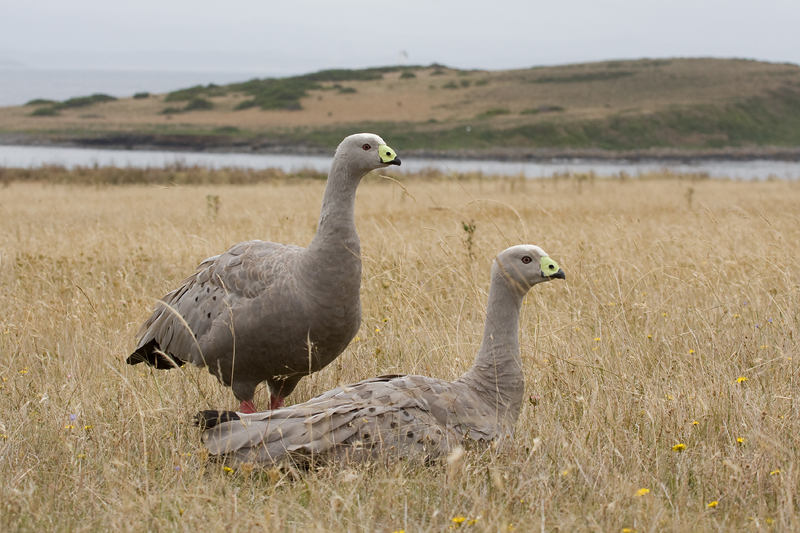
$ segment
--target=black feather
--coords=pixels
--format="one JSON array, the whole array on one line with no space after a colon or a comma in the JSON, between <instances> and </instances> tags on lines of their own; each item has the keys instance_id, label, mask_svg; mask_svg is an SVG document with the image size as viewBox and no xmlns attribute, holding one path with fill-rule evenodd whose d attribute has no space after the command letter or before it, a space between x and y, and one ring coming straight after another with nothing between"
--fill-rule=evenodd
<instances>
[{"instance_id":1,"label":"black feather","mask_svg":"<svg viewBox=\"0 0 800 533\"><path fill-rule=\"evenodd\" d=\"M205 410L199 412L194 419L195 424L202 430L210 429L222 423L234 420L239 420L240 418L236 412L231 411Z\"/></svg>"},{"instance_id":2,"label":"black feather","mask_svg":"<svg viewBox=\"0 0 800 533\"><path fill-rule=\"evenodd\" d=\"M130 355L126 360L128 364L133 365L141 363L145 363L158 369L170 369L183 366L186 362L171 354L165 354L160 348L156 340L154 339L145 344Z\"/></svg>"}]
</instances>

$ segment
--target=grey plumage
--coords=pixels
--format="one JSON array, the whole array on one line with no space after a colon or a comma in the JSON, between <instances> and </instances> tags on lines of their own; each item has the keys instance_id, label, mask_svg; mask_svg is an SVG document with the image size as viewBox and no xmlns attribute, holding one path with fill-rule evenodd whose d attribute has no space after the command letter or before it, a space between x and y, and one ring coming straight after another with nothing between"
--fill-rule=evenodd
<instances>
[{"instance_id":1,"label":"grey plumage","mask_svg":"<svg viewBox=\"0 0 800 533\"><path fill-rule=\"evenodd\" d=\"M321 369L342 353L360 327L361 313L360 296L361 271L360 246L354 219L355 192L362 177L372 170L401 162L380 137L372 134L358 134L347 137L338 147L331 166L316 234L308 248L255 240L236 244L225 253L205 260L178 288L165 296L138 332L136 350L126 361L131 364L146 362L158 368L171 368L188 362L205 367L222 382L232 387L243 408L251 409L254 392L259 383L266 382L274 400L271 405L280 406L302 377Z\"/></svg>"},{"instance_id":2,"label":"grey plumage","mask_svg":"<svg viewBox=\"0 0 800 533\"><path fill-rule=\"evenodd\" d=\"M303 461L318 459L327 460L360 461L378 456L433 458L445 455L467 441L487 442L511 436L520 411L525 388L519 352L518 333L519 313L523 297L533 285L555 278L564 278L564 272L539 248L528 244L510 248L499 254L492 267L492 277L483 339L473 367L454 383L424 376L404 375L382 376L332 390L303 404L263 413L246 414L205 411L198 414L198 422L205 428L202 438L211 455L228 457L235 465L245 462L273 464L289 459Z\"/></svg>"}]
</instances>

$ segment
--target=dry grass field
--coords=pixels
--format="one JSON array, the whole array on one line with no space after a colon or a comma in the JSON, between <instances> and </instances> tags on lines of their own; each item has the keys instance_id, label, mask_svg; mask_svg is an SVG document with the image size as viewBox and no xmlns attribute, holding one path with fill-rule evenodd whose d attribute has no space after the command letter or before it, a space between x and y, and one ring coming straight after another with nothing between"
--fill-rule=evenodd
<instances>
[{"instance_id":1,"label":"dry grass field","mask_svg":"<svg viewBox=\"0 0 800 533\"><path fill-rule=\"evenodd\" d=\"M363 244L363 324L357 339L336 362L302 383L288 401L297 403L338 385L385 373L420 373L453 379L468 368L480 342L491 260L497 252L515 243L539 244L566 270L567 281L536 286L527 297L520 326L529 402L525 405L511 446L471 451L449 465L375 464L358 467L321 466L311 471L275 470L233 471L206 459L190 418L200 409L235 407L233 396L202 369L159 371L124 365L135 331L154 303L204 259L241 240L259 238L305 245L313 235L324 185L321 180L273 179L259 185L69 185L8 180L0 195L0 531L486 531L798 531L800 360L797 353L800 274L800 183L714 181L675 176L650 176L640 179L593 179L588 176L533 181L397 175L412 197L394 183L372 175L358 192L357 223ZM49 181L69 181L81 172L62 172Z\"/></svg>"}]
</instances>

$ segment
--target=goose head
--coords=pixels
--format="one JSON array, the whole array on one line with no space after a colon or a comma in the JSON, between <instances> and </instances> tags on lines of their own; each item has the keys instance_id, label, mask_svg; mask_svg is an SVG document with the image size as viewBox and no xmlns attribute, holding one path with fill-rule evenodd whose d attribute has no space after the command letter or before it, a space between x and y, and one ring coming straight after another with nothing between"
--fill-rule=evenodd
<instances>
[{"instance_id":1,"label":"goose head","mask_svg":"<svg viewBox=\"0 0 800 533\"><path fill-rule=\"evenodd\" d=\"M493 276L500 276L512 287L523 294L527 292L531 287L539 283L556 279L566 279L566 275L556 262L550 258L544 250L537 246L525 244L511 247L505 250L498 255L493 265Z\"/></svg>"},{"instance_id":2,"label":"goose head","mask_svg":"<svg viewBox=\"0 0 800 533\"><path fill-rule=\"evenodd\" d=\"M348 136L341 142L336 151L335 159L341 159L347 168L354 174L360 174L359 178L373 170L387 167L391 165L400 165L401 161L394 151L385 142L382 138L377 135L369 133L361 133Z\"/></svg>"}]
</instances>

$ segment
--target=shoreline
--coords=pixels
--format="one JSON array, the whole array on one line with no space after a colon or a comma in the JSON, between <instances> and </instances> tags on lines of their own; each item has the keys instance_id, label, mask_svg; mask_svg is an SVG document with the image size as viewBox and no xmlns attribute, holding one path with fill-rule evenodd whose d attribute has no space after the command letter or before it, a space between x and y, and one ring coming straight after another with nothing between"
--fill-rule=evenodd
<instances>
[{"instance_id":1,"label":"shoreline","mask_svg":"<svg viewBox=\"0 0 800 533\"><path fill-rule=\"evenodd\" d=\"M432 159L507 161L512 162L553 162L576 161L621 162L654 162L687 164L697 162L722 161L756 161L760 160L792 162L800 162L800 146L794 147L732 147L698 150L671 148L658 148L616 151L596 148L573 149L551 148L518 149L503 148L480 150L403 150L408 157ZM120 150L185 152L189 153L317 155L322 156L331 155L334 149L310 145L298 145L266 138L249 138L218 135L172 135L139 133L123 134L111 134L98 136L36 135L21 133L0 133L0 145Z\"/></svg>"}]
</instances>

